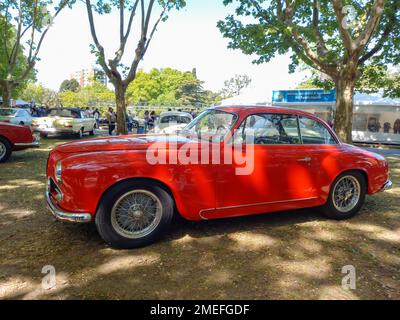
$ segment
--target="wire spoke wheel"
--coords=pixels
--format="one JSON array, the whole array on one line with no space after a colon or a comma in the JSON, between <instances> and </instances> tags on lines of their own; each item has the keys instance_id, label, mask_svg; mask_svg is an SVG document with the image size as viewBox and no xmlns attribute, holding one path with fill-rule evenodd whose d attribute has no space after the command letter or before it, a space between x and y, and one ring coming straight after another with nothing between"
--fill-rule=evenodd
<instances>
[{"instance_id":1,"label":"wire spoke wheel","mask_svg":"<svg viewBox=\"0 0 400 320\"><path fill-rule=\"evenodd\" d=\"M117 233L126 238L135 239L144 237L152 233L156 229L162 218L162 205L158 197L148 190L133 190L121 196L115 203L112 208L111 215L111 222L114 229Z\"/></svg>"},{"instance_id":2,"label":"wire spoke wheel","mask_svg":"<svg viewBox=\"0 0 400 320\"><path fill-rule=\"evenodd\" d=\"M350 211L356 207L360 199L361 193L361 187L358 179L351 175L347 175L338 180L334 188L333 195L333 205L339 212L346 213Z\"/></svg>"},{"instance_id":3,"label":"wire spoke wheel","mask_svg":"<svg viewBox=\"0 0 400 320\"><path fill-rule=\"evenodd\" d=\"M5 144L0 141L0 159L4 158L6 154L7 150Z\"/></svg>"}]
</instances>

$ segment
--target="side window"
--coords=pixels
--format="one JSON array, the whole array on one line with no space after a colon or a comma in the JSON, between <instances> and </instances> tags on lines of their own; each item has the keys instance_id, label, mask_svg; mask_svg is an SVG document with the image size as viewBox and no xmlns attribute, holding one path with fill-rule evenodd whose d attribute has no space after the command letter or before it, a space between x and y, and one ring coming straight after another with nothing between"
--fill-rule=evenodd
<instances>
[{"instance_id":1,"label":"side window","mask_svg":"<svg viewBox=\"0 0 400 320\"><path fill-rule=\"evenodd\" d=\"M253 141L254 144L301 144L297 122L297 117L292 115L282 114L258 114L249 116L240 126L235 133L234 139L234 143L239 143Z\"/></svg>"},{"instance_id":2,"label":"side window","mask_svg":"<svg viewBox=\"0 0 400 320\"><path fill-rule=\"evenodd\" d=\"M330 133L322 123L313 119L304 116L300 116L299 119L300 128L300 132L302 137L303 144L335 144L337 143Z\"/></svg>"}]
</instances>

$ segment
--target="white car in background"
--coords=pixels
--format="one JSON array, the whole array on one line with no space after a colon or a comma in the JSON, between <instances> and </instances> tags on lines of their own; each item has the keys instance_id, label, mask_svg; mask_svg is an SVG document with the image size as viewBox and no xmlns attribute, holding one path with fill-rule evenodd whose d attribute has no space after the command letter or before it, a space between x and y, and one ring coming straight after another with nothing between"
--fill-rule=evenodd
<instances>
[{"instance_id":1,"label":"white car in background","mask_svg":"<svg viewBox=\"0 0 400 320\"><path fill-rule=\"evenodd\" d=\"M169 134L173 134L183 129L189 123L193 120L192 115L186 112L172 111L168 111L166 112L162 112L156 122L154 131L157 133Z\"/></svg>"},{"instance_id":2,"label":"white car in background","mask_svg":"<svg viewBox=\"0 0 400 320\"><path fill-rule=\"evenodd\" d=\"M50 134L71 134L76 136L82 138L85 133L89 133L89 135L94 135L94 131L96 122L94 118L88 118L84 111L79 108L67 107L61 107L59 108L54 108L50 109L47 116L45 117L34 118L32 125L36 132L38 132L44 137Z\"/></svg>"},{"instance_id":3,"label":"white car in background","mask_svg":"<svg viewBox=\"0 0 400 320\"><path fill-rule=\"evenodd\" d=\"M7 122L13 124L20 125L24 125L31 126L32 124L32 119L31 115L29 111L25 109L13 108L0 108L0 122Z\"/></svg>"}]
</instances>

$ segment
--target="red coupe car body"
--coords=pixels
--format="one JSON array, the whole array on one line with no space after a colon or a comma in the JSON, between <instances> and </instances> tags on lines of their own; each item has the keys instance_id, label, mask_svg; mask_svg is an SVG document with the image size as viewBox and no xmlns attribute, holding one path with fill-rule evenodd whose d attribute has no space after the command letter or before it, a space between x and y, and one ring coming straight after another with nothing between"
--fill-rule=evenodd
<instances>
[{"instance_id":1,"label":"red coupe car body","mask_svg":"<svg viewBox=\"0 0 400 320\"><path fill-rule=\"evenodd\" d=\"M6 154L5 150L9 148L11 150L7 150L7 154L11 152L39 146L39 140L33 135L32 131L29 126L17 125L12 124L3 122L0 122L0 154L3 154L1 150L4 150L4 158ZM2 159L0 155L0 162Z\"/></svg>"},{"instance_id":2,"label":"red coupe car body","mask_svg":"<svg viewBox=\"0 0 400 320\"><path fill-rule=\"evenodd\" d=\"M234 131L251 115L264 114L278 114L311 119L324 126L333 139L333 144L266 144L254 145L254 169L250 175L235 175L235 169L241 165L225 163L215 164L173 164L151 165L146 157L146 151L152 144L170 140L172 136L156 135L137 135L89 139L60 145L50 152L47 167L48 184L47 199L50 209L58 218L78 222L88 222L94 220L101 199L110 188L122 182L135 179L144 183L154 181L164 186L173 198L177 211L185 218L191 220L211 219L247 215L325 205L328 198L331 185L340 174L347 171L358 171L365 177L367 184L367 193L371 195L384 189L391 183L388 179L388 165L385 159L381 156L350 145L341 143L335 134L326 123L310 114L292 109L269 107L216 107L212 109L233 114L235 118L228 134L222 142L211 144L216 148L221 148L230 143ZM196 137L175 136L178 146L187 145L201 149L202 145ZM62 163L62 183L58 183L56 173L58 163Z\"/></svg>"}]
</instances>

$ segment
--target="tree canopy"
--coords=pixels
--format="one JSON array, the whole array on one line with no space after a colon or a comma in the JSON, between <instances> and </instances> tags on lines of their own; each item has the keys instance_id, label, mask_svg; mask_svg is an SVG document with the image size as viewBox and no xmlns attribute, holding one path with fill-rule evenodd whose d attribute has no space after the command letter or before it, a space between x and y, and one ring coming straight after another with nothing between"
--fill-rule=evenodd
<instances>
[{"instance_id":1,"label":"tree canopy","mask_svg":"<svg viewBox=\"0 0 400 320\"><path fill-rule=\"evenodd\" d=\"M25 82L32 74L35 64L40 59L38 55L46 34L51 26L55 17L65 8L73 4L76 0L60 0L55 2L52 0L26 0L22 1L14 0L5 0L0 2L0 33L1 53L0 82L3 98L3 104L9 107L9 102L12 92Z\"/></svg>"},{"instance_id":2,"label":"tree canopy","mask_svg":"<svg viewBox=\"0 0 400 320\"><path fill-rule=\"evenodd\" d=\"M96 55L97 61L115 88L115 98L117 110L117 130L118 134L127 134L126 121L126 91L129 85L136 77L140 62L144 57L147 51L160 22L166 21L171 10L175 9L178 10L186 5L186 0L92 0L85 0L87 12L92 38L94 43L91 47L92 53ZM118 29L117 36L119 40L119 45L113 56L109 59L106 58L104 47L99 40L97 33L94 16L94 12L101 14L105 14L110 13L113 8L118 10L119 14ZM130 66L123 65L122 61L133 24L133 21L137 11L140 17L136 34L138 39L131 61ZM161 13L154 14L157 3Z\"/></svg>"},{"instance_id":3,"label":"tree canopy","mask_svg":"<svg viewBox=\"0 0 400 320\"><path fill-rule=\"evenodd\" d=\"M240 75L236 74L235 76L224 82L224 87L222 90L222 95L226 98L240 95L243 89L247 88L251 83L251 79L248 75L242 74L244 75Z\"/></svg>"},{"instance_id":4,"label":"tree canopy","mask_svg":"<svg viewBox=\"0 0 400 320\"><path fill-rule=\"evenodd\" d=\"M79 91L80 86L77 80L75 79L73 79L69 80L67 79L63 81L60 86L59 91L60 92L70 91L75 92Z\"/></svg>"},{"instance_id":5,"label":"tree canopy","mask_svg":"<svg viewBox=\"0 0 400 320\"><path fill-rule=\"evenodd\" d=\"M165 68L161 69L153 68L150 72L138 71L136 78L130 85L127 90L127 99L130 104L142 105L165 106L200 106L214 104L217 99L217 95L209 91L204 90L202 86L203 82L199 80L194 72L184 72L170 68Z\"/></svg>"}]
</instances>

